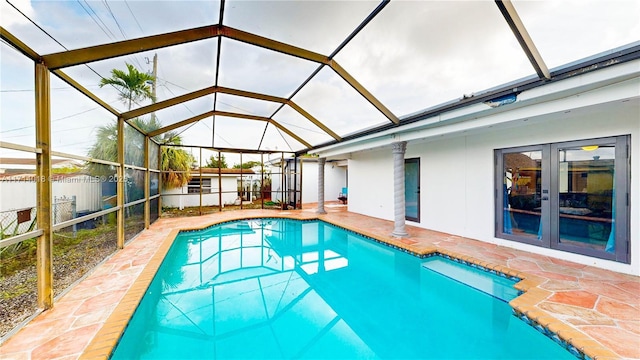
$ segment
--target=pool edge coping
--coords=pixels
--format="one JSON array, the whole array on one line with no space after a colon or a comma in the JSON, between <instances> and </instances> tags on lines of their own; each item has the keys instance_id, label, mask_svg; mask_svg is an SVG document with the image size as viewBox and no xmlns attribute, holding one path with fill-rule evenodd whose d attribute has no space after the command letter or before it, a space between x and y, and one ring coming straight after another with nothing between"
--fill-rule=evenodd
<instances>
[{"instance_id":1,"label":"pool edge coping","mask_svg":"<svg viewBox=\"0 0 640 360\"><path fill-rule=\"evenodd\" d=\"M473 257L435 246L418 247L394 237L384 238L361 229L357 229L334 221L319 215L301 218L295 217L290 214L274 214L270 216L249 215L211 221L197 227L173 228L160 244L152 257L127 291L116 307L81 354L79 359L109 359L142 298L146 292L171 246L180 232L198 231L227 222L252 219L277 218L305 221L321 220L327 223L364 236L374 241L421 258L438 255L474 265L485 271L511 278L522 279L513 286L522 294L508 302L516 316L563 347L577 357L588 360L603 359L620 359L619 355L604 346L586 334L536 307L536 305L549 297L553 292L538 287L546 281L538 276L504 266L480 260Z\"/></svg>"},{"instance_id":2,"label":"pool edge coping","mask_svg":"<svg viewBox=\"0 0 640 360\"><path fill-rule=\"evenodd\" d=\"M168 235L162 240L154 254L137 277L99 330L81 354L79 359L108 359L112 355L113 351L126 327L151 283L161 264L181 229L172 229Z\"/></svg>"}]
</instances>

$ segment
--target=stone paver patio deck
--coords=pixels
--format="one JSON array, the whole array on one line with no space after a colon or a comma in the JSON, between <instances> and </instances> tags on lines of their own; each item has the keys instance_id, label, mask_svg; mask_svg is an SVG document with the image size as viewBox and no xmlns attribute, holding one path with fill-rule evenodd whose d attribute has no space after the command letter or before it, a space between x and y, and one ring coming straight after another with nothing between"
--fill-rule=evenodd
<instances>
[{"instance_id":1,"label":"stone paver patio deck","mask_svg":"<svg viewBox=\"0 0 640 360\"><path fill-rule=\"evenodd\" d=\"M393 229L393 222L347 212L344 206L330 205L325 208L329 212L319 218L417 253L439 252L522 278L516 287L527 292L510 303L514 308L555 333L592 358L599 359L627 358L640 360L640 278L447 234L407 226L409 237L405 239L396 239L389 236ZM55 303L55 307L40 314L17 333L0 346L0 359L68 359L104 357L105 351L113 345L139 298L144 292L153 274L177 229L198 228L217 222L250 217L287 217L299 219L310 219L318 217L312 207L304 210L286 211L262 210L247 210L218 213L199 217L177 218L162 218L102 264ZM129 312L121 312L122 308L129 308Z\"/></svg>"}]
</instances>

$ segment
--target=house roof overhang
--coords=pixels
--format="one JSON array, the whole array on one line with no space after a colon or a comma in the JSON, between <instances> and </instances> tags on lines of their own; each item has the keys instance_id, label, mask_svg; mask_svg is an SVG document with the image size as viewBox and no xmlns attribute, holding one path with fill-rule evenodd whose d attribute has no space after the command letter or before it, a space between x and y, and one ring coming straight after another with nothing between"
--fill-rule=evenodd
<instances>
[{"instance_id":1,"label":"house roof overhang","mask_svg":"<svg viewBox=\"0 0 640 360\"><path fill-rule=\"evenodd\" d=\"M611 54L590 58L581 63L571 64L561 69L555 69L553 73L566 76L558 76L552 81L517 82L492 91L487 95L480 95L475 99L471 98L464 104L449 103L403 119L400 126L391 128L386 127L348 137L342 143L333 143L313 149L309 152L331 159L345 158L349 153L389 146L397 141L427 141L445 136L469 135L474 132L522 122L530 119L548 117L582 108L619 106L621 102L631 105L640 103L640 56L640 43L625 49L620 49L616 55L625 54L622 58L615 57ZM488 106L483 102L510 92L518 94L516 100L503 106L493 107Z\"/></svg>"}]
</instances>

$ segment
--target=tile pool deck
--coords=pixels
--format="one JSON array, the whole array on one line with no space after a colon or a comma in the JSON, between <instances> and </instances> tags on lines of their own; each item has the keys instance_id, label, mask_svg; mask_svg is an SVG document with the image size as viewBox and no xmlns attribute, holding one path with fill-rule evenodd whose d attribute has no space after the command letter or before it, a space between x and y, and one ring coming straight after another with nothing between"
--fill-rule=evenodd
<instances>
[{"instance_id":1,"label":"tile pool deck","mask_svg":"<svg viewBox=\"0 0 640 360\"><path fill-rule=\"evenodd\" d=\"M393 229L393 222L347 212L346 207L328 203L326 215L316 216L314 206L295 211L247 210L218 213L199 217L177 218L161 218L101 265L56 302L54 308L39 315L0 346L0 359L59 359L104 358L146 288L169 245L171 235L179 229L199 228L216 222L253 217L287 217L299 219L319 218L420 254L436 251L525 279L516 285L527 292L511 302L512 307L557 334L593 359L640 359L640 277L626 275L443 233L407 226L409 238L396 240L389 235Z\"/></svg>"}]
</instances>

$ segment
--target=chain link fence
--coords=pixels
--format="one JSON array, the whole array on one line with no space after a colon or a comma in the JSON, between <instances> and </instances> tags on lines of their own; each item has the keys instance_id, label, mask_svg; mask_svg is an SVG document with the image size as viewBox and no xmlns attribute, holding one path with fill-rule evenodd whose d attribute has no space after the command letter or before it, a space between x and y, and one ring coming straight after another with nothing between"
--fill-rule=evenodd
<instances>
[{"instance_id":1,"label":"chain link fence","mask_svg":"<svg viewBox=\"0 0 640 360\"><path fill-rule=\"evenodd\" d=\"M64 196L60 197L54 197L52 208L53 216L53 223L56 224L66 221L70 220L76 217L76 196Z\"/></svg>"},{"instance_id":2,"label":"chain link fence","mask_svg":"<svg viewBox=\"0 0 640 360\"><path fill-rule=\"evenodd\" d=\"M10 237L19 235L34 230L36 227L36 214L37 210L36 207L27 207L29 208L14 209L0 212L0 239L8 238Z\"/></svg>"},{"instance_id":3,"label":"chain link fence","mask_svg":"<svg viewBox=\"0 0 640 360\"><path fill-rule=\"evenodd\" d=\"M36 219L37 211L37 207L25 207L27 208L13 209L4 211L0 211L0 239L12 237L37 229L37 223ZM54 201L52 205L52 218L55 225L56 224L76 218L76 196L63 196L61 197L54 197Z\"/></svg>"}]
</instances>

